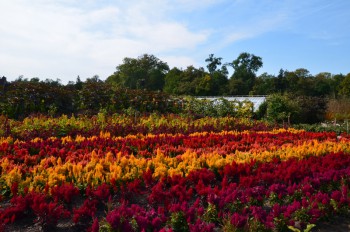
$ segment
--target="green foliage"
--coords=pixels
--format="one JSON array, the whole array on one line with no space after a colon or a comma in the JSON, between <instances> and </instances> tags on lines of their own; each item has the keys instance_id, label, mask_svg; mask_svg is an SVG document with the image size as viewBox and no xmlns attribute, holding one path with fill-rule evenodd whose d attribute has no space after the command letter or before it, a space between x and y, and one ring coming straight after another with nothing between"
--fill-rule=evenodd
<instances>
[{"instance_id":1,"label":"green foliage","mask_svg":"<svg viewBox=\"0 0 350 232\"><path fill-rule=\"evenodd\" d=\"M319 132L334 132L339 135L343 133L348 133L349 129L349 123L345 122L344 123L338 124L331 123L313 124L299 124L293 125L293 128L298 129L302 129L306 131Z\"/></svg>"},{"instance_id":2,"label":"green foliage","mask_svg":"<svg viewBox=\"0 0 350 232\"><path fill-rule=\"evenodd\" d=\"M251 118L253 114L253 103L249 101L245 101L241 102L237 100L229 101L223 98L220 98L213 101L208 99L197 99L192 97L188 97L184 99L184 113L191 114L198 116L204 117L208 116L215 117L220 117L229 116L236 117Z\"/></svg>"},{"instance_id":3,"label":"green foliage","mask_svg":"<svg viewBox=\"0 0 350 232\"><path fill-rule=\"evenodd\" d=\"M346 97L350 97L350 73L345 76L345 77L341 82L339 86L339 94Z\"/></svg>"},{"instance_id":4,"label":"green foliage","mask_svg":"<svg viewBox=\"0 0 350 232\"><path fill-rule=\"evenodd\" d=\"M204 214L203 215L203 220L209 223L218 223L219 221L219 219L217 209L215 205L210 203L209 203L207 208Z\"/></svg>"},{"instance_id":5,"label":"green foliage","mask_svg":"<svg viewBox=\"0 0 350 232\"><path fill-rule=\"evenodd\" d=\"M269 230L257 219L252 217L252 218L249 219L248 224L248 231L251 232L257 232L255 231L264 232Z\"/></svg>"},{"instance_id":6,"label":"green foliage","mask_svg":"<svg viewBox=\"0 0 350 232\"><path fill-rule=\"evenodd\" d=\"M96 76L82 83L77 90L73 84L69 84L65 86L59 84L55 85L51 83L43 82L14 81L9 85L8 89L0 100L1 114L6 115L11 118L20 119L36 113L54 116L65 114L78 114L95 115L102 111L109 114L118 113L123 113L126 109L131 108L141 113L159 112L162 113L172 113L180 111L180 106L175 104L175 100L167 94L160 92L156 92L141 90L131 90L110 85L100 80Z\"/></svg>"},{"instance_id":7,"label":"green foliage","mask_svg":"<svg viewBox=\"0 0 350 232\"><path fill-rule=\"evenodd\" d=\"M327 72L321 72L315 76L313 83L313 95L316 96L330 96L332 92L332 74Z\"/></svg>"},{"instance_id":8,"label":"green foliage","mask_svg":"<svg viewBox=\"0 0 350 232\"><path fill-rule=\"evenodd\" d=\"M180 70L176 68L172 69L165 77L165 81L164 90L165 92L177 95L199 95L197 94L204 95L208 95L207 92L210 91L211 85L211 78L207 79L207 74L202 67L198 69L192 66L188 66L184 71Z\"/></svg>"},{"instance_id":9,"label":"green foliage","mask_svg":"<svg viewBox=\"0 0 350 232\"><path fill-rule=\"evenodd\" d=\"M268 120L278 122L286 122L286 121L294 123L309 123L311 124L320 122L324 120L327 106L327 102L325 98L320 97L304 96L295 96L284 94L271 94L267 99L266 103L262 104L259 109L256 113L256 117L260 119L266 114Z\"/></svg>"},{"instance_id":10,"label":"green foliage","mask_svg":"<svg viewBox=\"0 0 350 232\"><path fill-rule=\"evenodd\" d=\"M272 94L274 95L270 95L267 99L267 118L270 120L278 122L285 122L285 121L293 118L299 113L300 109L296 102L291 99L286 95L276 94Z\"/></svg>"},{"instance_id":11,"label":"green foliage","mask_svg":"<svg viewBox=\"0 0 350 232\"><path fill-rule=\"evenodd\" d=\"M102 108L108 108L108 104L110 101L111 96L113 93L113 89L107 84L103 82L97 81L90 81L88 80L87 82L83 84L82 89L78 91L79 101L77 102L78 104L78 110L87 111L97 112Z\"/></svg>"},{"instance_id":12,"label":"green foliage","mask_svg":"<svg viewBox=\"0 0 350 232\"><path fill-rule=\"evenodd\" d=\"M218 67L222 64L217 60L221 58L212 57L206 61L211 63L208 64L209 73L205 72L203 68L196 68L192 66L188 66L185 70L181 70L177 68L173 68L166 74L165 79L164 91L167 93L177 95L204 96L214 96L221 95L227 93L227 82L228 84L227 75L227 71L226 66L222 66L220 70Z\"/></svg>"},{"instance_id":13,"label":"green foliage","mask_svg":"<svg viewBox=\"0 0 350 232\"><path fill-rule=\"evenodd\" d=\"M263 66L262 58L245 52L241 53L232 63L228 64L234 68L234 72L230 79L230 83L229 88L230 94L241 95L247 95L253 88L256 76L256 72Z\"/></svg>"},{"instance_id":14,"label":"green foliage","mask_svg":"<svg viewBox=\"0 0 350 232\"><path fill-rule=\"evenodd\" d=\"M264 101L259 107L257 111L255 113L255 115L254 113L256 119L262 119L266 117L267 115L267 105L268 107L267 101Z\"/></svg>"},{"instance_id":15,"label":"green foliage","mask_svg":"<svg viewBox=\"0 0 350 232\"><path fill-rule=\"evenodd\" d=\"M179 212L173 212L171 215L170 225L174 232L185 232L189 231L189 227L184 214L182 211L177 211Z\"/></svg>"},{"instance_id":16,"label":"green foliage","mask_svg":"<svg viewBox=\"0 0 350 232\"><path fill-rule=\"evenodd\" d=\"M100 80L97 75L82 82L78 76L75 83L70 81L67 85L62 85L59 80L54 81L49 79L42 81L36 77L29 80L22 77L10 83L6 81L1 82L0 91L0 113L11 118L22 119L33 114L44 114L52 116L77 114L94 115L103 110L108 114L119 113L127 113L132 110L141 113L177 113L194 114L200 116L219 116L252 117L252 112L248 103L230 102L221 99L215 102L186 99L178 99L174 96L212 96L257 94L262 95L270 95L270 103L263 104L253 117L260 119L266 116L270 121L283 122L289 120L294 123L315 123L325 120L332 120L336 121L349 119L350 114L347 99L350 95L350 73L346 75L323 72L313 76L307 69L299 68L293 71L281 70L277 76L264 73L256 78L256 73L263 65L261 57L244 52L229 64L223 64L221 57L216 57L211 53L207 59L207 70L190 66L183 70L175 67L169 71L168 65L153 55L144 54L136 58L125 58L122 63L116 67L116 71L105 81ZM231 66L235 70L229 80L227 66ZM328 105L326 99L330 99Z\"/></svg>"},{"instance_id":17,"label":"green foliage","mask_svg":"<svg viewBox=\"0 0 350 232\"><path fill-rule=\"evenodd\" d=\"M299 112L298 116L296 116L294 122L297 123L307 123L312 124L324 121L327 108L327 101L326 99L322 97L304 96L296 96L298 97L294 97L296 103L300 109Z\"/></svg>"},{"instance_id":18,"label":"green foliage","mask_svg":"<svg viewBox=\"0 0 350 232\"><path fill-rule=\"evenodd\" d=\"M217 67L221 65L222 64L221 62L222 58L220 57L218 58L214 57L214 54L210 54L208 58L205 61L208 63L207 68L210 74L211 72L211 74L217 71Z\"/></svg>"},{"instance_id":19,"label":"green foliage","mask_svg":"<svg viewBox=\"0 0 350 232\"><path fill-rule=\"evenodd\" d=\"M171 94L178 94L180 90L179 89L179 83L181 83L181 75L183 71L175 67L168 72L165 77L165 82L164 89L163 87L164 92Z\"/></svg>"},{"instance_id":20,"label":"green foliage","mask_svg":"<svg viewBox=\"0 0 350 232\"><path fill-rule=\"evenodd\" d=\"M333 75L327 72L322 72L314 76L311 75L308 70L303 68L299 68L294 71L286 71L281 69L278 75L276 76L265 73L262 74L255 79L255 83L250 92L251 94L262 95L267 95L275 93L286 94L284 93L292 94L297 96L301 96L336 97L340 96L341 84L344 80L345 77L341 74L337 75ZM344 84L346 90L348 85Z\"/></svg>"},{"instance_id":21,"label":"green foliage","mask_svg":"<svg viewBox=\"0 0 350 232\"><path fill-rule=\"evenodd\" d=\"M236 232L240 231L239 229L234 226L231 222L230 218L228 216L226 219L225 217L222 221L221 231L226 232Z\"/></svg>"},{"instance_id":22,"label":"green foliage","mask_svg":"<svg viewBox=\"0 0 350 232\"><path fill-rule=\"evenodd\" d=\"M10 83L1 101L2 105L2 113L12 118L17 118L21 117L26 116L32 113L46 113L49 111L52 113L58 114L67 113L73 110L74 98L74 90L67 86L63 86L56 83L47 82L29 81L21 81L23 80Z\"/></svg>"},{"instance_id":23,"label":"green foliage","mask_svg":"<svg viewBox=\"0 0 350 232\"><path fill-rule=\"evenodd\" d=\"M154 91L158 90L162 90L164 86L164 79L165 75L169 70L169 66L164 62L160 60L153 55L145 54L136 59L132 58L124 58L123 63L116 67L117 71L109 77L107 79L107 83L113 84L119 87L134 89L145 89Z\"/></svg>"},{"instance_id":24,"label":"green foliage","mask_svg":"<svg viewBox=\"0 0 350 232\"><path fill-rule=\"evenodd\" d=\"M223 58L219 57L220 58L214 57L214 54L210 54L208 59L204 60L209 64L207 64L207 68L209 72L210 78L210 87L205 89L208 90L204 93L206 94L200 94L199 92L199 95L207 95L216 96L220 95L227 94L227 85L228 81L227 77L228 73L226 65L222 65L222 59Z\"/></svg>"},{"instance_id":25,"label":"green foliage","mask_svg":"<svg viewBox=\"0 0 350 232\"><path fill-rule=\"evenodd\" d=\"M231 63L231 66L236 70L234 71L239 71L247 73L254 73L258 71L263 65L262 58L249 53L243 52Z\"/></svg>"},{"instance_id":26,"label":"green foliage","mask_svg":"<svg viewBox=\"0 0 350 232\"><path fill-rule=\"evenodd\" d=\"M107 221L103 220L101 223L100 221L99 232L112 232L114 231L112 227Z\"/></svg>"},{"instance_id":27,"label":"green foliage","mask_svg":"<svg viewBox=\"0 0 350 232\"><path fill-rule=\"evenodd\" d=\"M273 76L266 73L263 73L255 79L255 82L253 87L250 93L256 95L266 95L273 94L278 89L277 86L277 81L278 79Z\"/></svg>"},{"instance_id":28,"label":"green foliage","mask_svg":"<svg viewBox=\"0 0 350 232\"><path fill-rule=\"evenodd\" d=\"M308 224L306 229L302 230L305 232L310 232L312 229L313 228L317 225L314 224ZM288 228L292 231L297 232L301 232L301 230L292 226L288 226Z\"/></svg>"}]
</instances>

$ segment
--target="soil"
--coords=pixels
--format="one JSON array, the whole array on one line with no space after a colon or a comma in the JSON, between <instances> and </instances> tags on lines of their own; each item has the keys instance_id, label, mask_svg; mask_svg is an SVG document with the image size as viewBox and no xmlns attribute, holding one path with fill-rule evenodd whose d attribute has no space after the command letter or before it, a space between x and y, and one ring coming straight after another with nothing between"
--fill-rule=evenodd
<instances>
[{"instance_id":1,"label":"soil","mask_svg":"<svg viewBox=\"0 0 350 232\"><path fill-rule=\"evenodd\" d=\"M317 225L312 230L312 232L350 232L350 218L338 217L330 222L323 222ZM31 222L27 220L23 220L18 223L11 225L5 228L5 232L45 232L38 224L34 224L30 223ZM60 221L55 229L51 229L45 230L52 232L76 232L85 231L86 227L85 229L82 225L75 225L71 220Z\"/></svg>"},{"instance_id":2,"label":"soil","mask_svg":"<svg viewBox=\"0 0 350 232\"><path fill-rule=\"evenodd\" d=\"M323 222L316 226L312 231L315 232L350 232L350 218L340 217L338 217L336 218L330 222Z\"/></svg>"}]
</instances>

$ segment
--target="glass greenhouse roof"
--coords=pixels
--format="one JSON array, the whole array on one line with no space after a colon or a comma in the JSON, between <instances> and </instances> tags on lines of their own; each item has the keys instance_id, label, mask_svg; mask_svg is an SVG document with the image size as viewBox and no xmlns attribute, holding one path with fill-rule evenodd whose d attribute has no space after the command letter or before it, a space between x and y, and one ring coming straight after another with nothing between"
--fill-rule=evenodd
<instances>
[{"instance_id":1,"label":"glass greenhouse roof","mask_svg":"<svg viewBox=\"0 0 350 232\"><path fill-rule=\"evenodd\" d=\"M204 97L195 97L198 99L205 99L213 101L216 101L220 99L221 98L223 98L229 101L233 101L236 100L241 102L247 100L253 103L254 105L254 111L256 111L259 107L266 99L267 96L236 96L218 97L220 96L214 97L206 97L202 96Z\"/></svg>"}]
</instances>

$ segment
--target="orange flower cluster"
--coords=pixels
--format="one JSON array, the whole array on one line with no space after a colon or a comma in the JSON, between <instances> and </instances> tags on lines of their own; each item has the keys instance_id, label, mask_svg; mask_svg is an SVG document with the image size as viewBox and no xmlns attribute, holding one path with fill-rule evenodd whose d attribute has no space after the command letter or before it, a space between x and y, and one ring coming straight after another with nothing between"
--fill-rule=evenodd
<instances>
[{"instance_id":1,"label":"orange flower cluster","mask_svg":"<svg viewBox=\"0 0 350 232\"><path fill-rule=\"evenodd\" d=\"M27 141L14 140L10 138L0 138L1 187L0 191L9 190L14 183L18 184L20 191L27 189L41 192L47 185L51 188L67 182L78 186L95 186L112 181L131 181L142 176L146 171L151 171L154 178L160 179L164 177L177 175L186 176L192 171L207 168L214 170L221 170L229 163L269 162L275 159L282 160L287 160L292 158L303 159L310 156L321 156L329 153L350 152L350 146L349 139L345 137L339 139L332 133L314 133L290 129L280 129L267 132L249 132L225 131L217 133L211 132L203 132L186 135L180 134L167 134L129 135L124 137L113 136L108 132L102 132L97 136L86 137L79 135L74 138L70 136L60 138L52 137L47 139L37 138Z\"/></svg>"}]
</instances>

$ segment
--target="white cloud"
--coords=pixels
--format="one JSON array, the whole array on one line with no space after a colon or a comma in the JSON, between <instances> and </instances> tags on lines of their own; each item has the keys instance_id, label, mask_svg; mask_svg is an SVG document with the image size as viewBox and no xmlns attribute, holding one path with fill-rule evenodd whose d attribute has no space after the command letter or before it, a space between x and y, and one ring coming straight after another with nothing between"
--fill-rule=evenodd
<instances>
[{"instance_id":1,"label":"white cloud","mask_svg":"<svg viewBox=\"0 0 350 232\"><path fill-rule=\"evenodd\" d=\"M84 78L97 74L104 78L115 71L115 66L121 63L124 57L135 57L144 53L153 53L160 54L179 49L190 50L202 43L208 38L208 32L203 31L195 32L189 30L186 25L175 22L166 17L168 6L160 1L144 1L139 4L135 4L116 1L117 4L98 5L98 1L87 1L85 7L77 7L81 1L37 0L28 1L20 0L0 1L0 8L2 9L0 29L0 58L4 73L12 79L22 74L29 78L37 76L43 79L56 76L66 82L73 79L78 75ZM185 56L178 60L186 60Z\"/></svg>"},{"instance_id":2,"label":"white cloud","mask_svg":"<svg viewBox=\"0 0 350 232\"><path fill-rule=\"evenodd\" d=\"M310 3L295 4L295 0L272 1L240 0L101 0L10 0L0 2L0 7L2 11L0 15L0 61L1 67L0 76L4 75L14 79L22 74L29 78L37 76L43 79L55 77L63 79L64 81L73 80L79 75L84 78L98 74L102 79L113 73L117 65L122 63L122 59L126 57L136 57L145 53L154 54L170 65L185 68L189 65L198 66L198 61L203 61L208 54L221 52L230 53L229 48L238 41L255 38L265 33L278 30L292 30L295 21L299 21L308 15ZM317 30L323 33L314 35L325 38L331 35L328 30ZM316 14L321 8L316 8L312 14Z\"/></svg>"}]
</instances>

